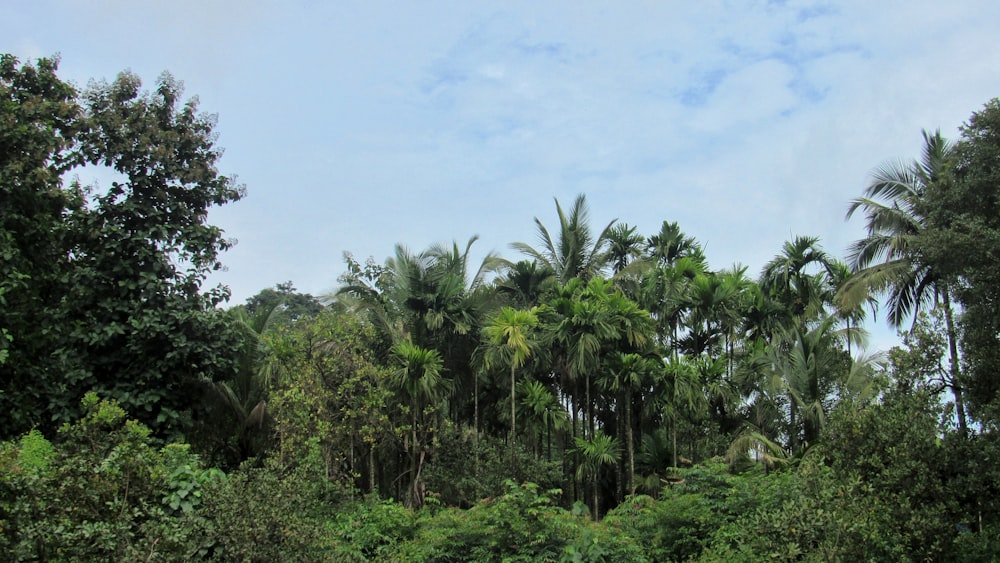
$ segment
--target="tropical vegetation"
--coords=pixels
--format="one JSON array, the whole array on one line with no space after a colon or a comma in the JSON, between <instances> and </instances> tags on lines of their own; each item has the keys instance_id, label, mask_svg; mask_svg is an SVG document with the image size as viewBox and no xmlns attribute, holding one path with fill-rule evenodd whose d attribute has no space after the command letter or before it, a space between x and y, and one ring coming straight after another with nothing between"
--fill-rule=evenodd
<instances>
[{"instance_id":1,"label":"tropical vegetation","mask_svg":"<svg viewBox=\"0 0 1000 563\"><path fill-rule=\"evenodd\" d=\"M510 258L491 253L472 263L476 237L414 251L401 242L386 260L359 260L347 252L337 292L316 298L284 282L230 307L226 287L201 287L231 243L208 220L207 209L242 198L243 188L216 170L215 125L167 74L148 92L132 73L79 90L57 77L57 59L23 63L6 54L0 57L0 480L0 556L3 560L436 561L506 561L991 560L1000 548L1000 429L1000 321L995 309L1000 295L1000 99L973 114L956 141L925 132L921 158L880 165L846 212L866 217L865 233L839 261L815 236L792 236L756 274L741 264L713 270L703 244L669 219L648 235L619 219L593 225L585 194L566 207L556 198L554 224L535 217L536 245L514 241ZM902 332L902 345L887 351L866 352L864 323L877 310ZM76 175L87 167L104 167L117 179L109 186L81 185Z\"/></svg>"}]
</instances>

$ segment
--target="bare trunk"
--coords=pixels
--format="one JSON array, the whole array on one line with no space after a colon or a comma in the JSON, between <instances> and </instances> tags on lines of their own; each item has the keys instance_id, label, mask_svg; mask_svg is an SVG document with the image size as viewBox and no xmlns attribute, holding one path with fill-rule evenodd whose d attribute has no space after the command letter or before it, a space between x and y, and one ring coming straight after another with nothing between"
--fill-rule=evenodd
<instances>
[{"instance_id":1,"label":"bare trunk","mask_svg":"<svg viewBox=\"0 0 1000 563\"><path fill-rule=\"evenodd\" d=\"M373 442L369 444L369 458L368 462L369 468L369 493L375 493L375 443Z\"/></svg>"},{"instance_id":2,"label":"bare trunk","mask_svg":"<svg viewBox=\"0 0 1000 563\"><path fill-rule=\"evenodd\" d=\"M624 500L627 487L627 456L621 456L615 465L617 474L616 483L616 499L619 503ZM626 437L624 422L625 417L624 408L624 389L622 389L616 398L616 432L619 443L625 443Z\"/></svg>"},{"instance_id":3,"label":"bare trunk","mask_svg":"<svg viewBox=\"0 0 1000 563\"><path fill-rule=\"evenodd\" d=\"M516 432L516 426L515 419L516 415L515 404L515 369L512 362L511 369L511 377L510 381L511 385L511 393L510 397L511 403L511 471L514 472L516 463L515 458Z\"/></svg>"},{"instance_id":4,"label":"bare trunk","mask_svg":"<svg viewBox=\"0 0 1000 563\"><path fill-rule=\"evenodd\" d=\"M625 412L626 448L626 452L628 467L628 477L626 485L628 491L630 495L634 495L635 491L634 474L635 474L634 451L632 420L632 408L631 391L626 391Z\"/></svg>"},{"instance_id":5,"label":"bare trunk","mask_svg":"<svg viewBox=\"0 0 1000 563\"><path fill-rule=\"evenodd\" d=\"M599 467L595 469L593 477L593 517L595 522L600 520L599 503Z\"/></svg>"},{"instance_id":6,"label":"bare trunk","mask_svg":"<svg viewBox=\"0 0 1000 563\"><path fill-rule=\"evenodd\" d=\"M942 292L945 311L946 326L949 346L950 366L950 386L955 397L955 407L960 431L965 435L968 433L967 423L964 402L962 390L958 380L960 376L958 352L957 351L957 339L950 302L949 290L946 286Z\"/></svg>"},{"instance_id":7,"label":"bare trunk","mask_svg":"<svg viewBox=\"0 0 1000 563\"><path fill-rule=\"evenodd\" d=\"M588 373L585 379L585 386L586 388L585 395L587 414L586 412L587 421L588 437L592 439L594 435L594 427L593 405L591 400L590 385L590 377Z\"/></svg>"},{"instance_id":8,"label":"bare trunk","mask_svg":"<svg viewBox=\"0 0 1000 563\"><path fill-rule=\"evenodd\" d=\"M478 476L479 456L480 456L479 449L479 438L478 425L479 419L478 396L478 374L476 374L474 378L474 440L475 450L473 474Z\"/></svg>"}]
</instances>

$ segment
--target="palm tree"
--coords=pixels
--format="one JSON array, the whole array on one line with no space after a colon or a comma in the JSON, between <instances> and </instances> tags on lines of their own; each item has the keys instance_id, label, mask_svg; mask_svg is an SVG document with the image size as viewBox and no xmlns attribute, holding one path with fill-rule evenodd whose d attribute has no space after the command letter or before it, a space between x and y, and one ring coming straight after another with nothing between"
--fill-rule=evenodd
<instances>
[{"instance_id":1,"label":"palm tree","mask_svg":"<svg viewBox=\"0 0 1000 563\"><path fill-rule=\"evenodd\" d=\"M832 260L830 266L829 287L831 295L830 300L834 307L835 315L846 324L843 333L848 355L852 357L852 344L864 346L868 334L859 325L864 321L866 314L865 305L871 308L874 315L877 310L877 299L870 293L864 303L848 303L837 297L839 293L851 279L853 273L847 264L838 260Z\"/></svg>"},{"instance_id":2,"label":"palm tree","mask_svg":"<svg viewBox=\"0 0 1000 563\"><path fill-rule=\"evenodd\" d=\"M520 418L527 421L526 426L533 424L539 428L539 434L537 443L539 452L543 444L543 431L545 435L546 455L547 459L551 461L551 434L553 430L559 431L564 428L568 420L568 414L551 390L539 381L531 380L523 380L517 384L520 399L519 406Z\"/></svg>"},{"instance_id":3,"label":"palm tree","mask_svg":"<svg viewBox=\"0 0 1000 563\"><path fill-rule=\"evenodd\" d=\"M425 348L437 350L442 356L443 368L449 372L458 391L447 405L446 414L456 421L474 415L477 406L469 403L468 398L478 401L478 374L472 371L472 356L479 343L480 329L484 318L495 306L495 290L486 278L505 263L491 252L487 254L473 273L469 256L471 248L479 238L473 235L462 248L455 241L450 245L435 245L419 253L412 252L403 245L396 246L394 255L380 268L370 264L362 267L348 257L349 273L341 277L343 284L337 295L352 295L359 306L367 311L386 342L395 344L406 341Z\"/></svg>"},{"instance_id":4,"label":"palm tree","mask_svg":"<svg viewBox=\"0 0 1000 563\"><path fill-rule=\"evenodd\" d=\"M664 221L659 232L648 239L647 244L647 252L650 259L659 264L674 265L680 258L687 257L704 264L705 258L701 247L693 237L683 234L677 222Z\"/></svg>"},{"instance_id":5,"label":"palm tree","mask_svg":"<svg viewBox=\"0 0 1000 563\"><path fill-rule=\"evenodd\" d=\"M615 220L611 221L595 238L590 231L588 210L585 197L582 193L577 198L567 216L556 199L556 205L559 222L558 238L554 240L545 226L536 216L535 220L541 249L537 249L523 242L512 243L512 247L553 270L559 283L564 285L572 278L588 279L604 269L608 261L606 249L608 234Z\"/></svg>"},{"instance_id":6,"label":"palm tree","mask_svg":"<svg viewBox=\"0 0 1000 563\"><path fill-rule=\"evenodd\" d=\"M205 391L205 400L210 406L210 411L220 416L211 418L207 432L208 437L218 441L217 450L226 452L227 462L233 466L237 466L248 458L263 453L267 437L266 428L271 420L267 406L267 397L270 381L270 366L263 362L266 343L262 338L264 334L272 325L279 310L280 302L274 302L250 312L245 306L238 306L228 311L233 323L238 327L242 341L237 353L236 371L230 379L223 381L202 380L201 384Z\"/></svg>"},{"instance_id":7,"label":"palm tree","mask_svg":"<svg viewBox=\"0 0 1000 563\"><path fill-rule=\"evenodd\" d=\"M691 412L703 411L707 409L707 397L702 391L702 385L699 379L699 373L694 364L682 357L671 357L654 371L655 385L658 392L651 407L663 414L670 420L670 435L672 446L672 467L678 467L678 446L677 442L678 424L682 412L686 411Z\"/></svg>"},{"instance_id":8,"label":"palm tree","mask_svg":"<svg viewBox=\"0 0 1000 563\"><path fill-rule=\"evenodd\" d=\"M620 445L618 441L602 432L598 431L588 439L576 438L575 443L575 449L581 456L582 462L577 469L577 479L586 479L589 475L592 485L592 501L593 519L600 520L599 502L600 494L600 472L603 467L617 463L620 455Z\"/></svg>"},{"instance_id":9,"label":"palm tree","mask_svg":"<svg viewBox=\"0 0 1000 563\"><path fill-rule=\"evenodd\" d=\"M507 264L506 269L495 285L496 292L511 305L520 308L529 308L539 304L543 295L555 282L555 272L550 267L535 260L523 260L513 264Z\"/></svg>"},{"instance_id":10,"label":"palm tree","mask_svg":"<svg viewBox=\"0 0 1000 563\"><path fill-rule=\"evenodd\" d=\"M855 275L845 283L840 292L840 300L847 307L861 303L872 293L887 295L887 315L889 323L896 328L901 327L905 319L916 315L923 307L939 305L944 308L949 345L950 375L949 386L954 394L956 411L960 429L966 433L967 425L961 387L958 382L959 365L956 333L951 305L950 289L947 282L932 265L922 259L916 245L928 222L921 210L928 189L948 180L955 158L955 146L936 131L933 135L923 130L924 145L921 160L912 162L890 161L876 168L862 198L855 199L848 208L847 219L860 209L865 213L867 221L867 236L850 245L849 256Z\"/></svg>"},{"instance_id":11,"label":"palm tree","mask_svg":"<svg viewBox=\"0 0 1000 563\"><path fill-rule=\"evenodd\" d=\"M839 345L839 338L835 329L836 317L827 316L810 327L803 325L791 327L779 333L758 362L767 375L765 390L772 398L783 397L789 410L786 424L789 449L794 456L818 441L821 429L825 424L827 414L837 398L862 392L868 384L866 361L851 362Z\"/></svg>"},{"instance_id":12,"label":"palm tree","mask_svg":"<svg viewBox=\"0 0 1000 563\"><path fill-rule=\"evenodd\" d=\"M410 401L411 424L409 484L406 503L409 508L417 508L422 504L423 496L420 484L420 477L430 433L430 429L424 423L425 408L430 404L440 401L451 391L451 382L443 377L443 361L438 351L426 349L406 341L394 345L392 353L397 369L391 373L390 383L402 392Z\"/></svg>"},{"instance_id":13,"label":"palm tree","mask_svg":"<svg viewBox=\"0 0 1000 563\"><path fill-rule=\"evenodd\" d=\"M654 320L658 342L669 349L672 357L679 353L680 331L681 323L691 306L691 291L692 279L705 272L704 264L695 257L683 256L671 263L657 264L643 274L639 295L639 302L646 309L650 311Z\"/></svg>"},{"instance_id":14,"label":"palm tree","mask_svg":"<svg viewBox=\"0 0 1000 563\"><path fill-rule=\"evenodd\" d=\"M818 238L814 237L799 236L783 245L782 253L767 263L762 270L760 285L765 294L770 296L785 305L790 321L814 319L821 316L824 304L823 299L824 286L826 281L824 277L829 268L830 258L818 245ZM811 275L807 270L811 267L819 267L820 271Z\"/></svg>"},{"instance_id":15,"label":"palm tree","mask_svg":"<svg viewBox=\"0 0 1000 563\"><path fill-rule=\"evenodd\" d=\"M614 225L608 232L607 236L608 242L608 257L615 275L621 273L634 260L642 255L643 244L647 241L643 236L637 233L637 228L624 223Z\"/></svg>"},{"instance_id":16,"label":"palm tree","mask_svg":"<svg viewBox=\"0 0 1000 563\"><path fill-rule=\"evenodd\" d=\"M494 365L503 365L510 368L511 450L511 463L513 468L515 461L516 427L516 369L522 367L535 352L536 342L532 334L539 321L535 310L520 310L504 306L483 330L487 347L484 356L484 363L488 370Z\"/></svg>"},{"instance_id":17,"label":"palm tree","mask_svg":"<svg viewBox=\"0 0 1000 563\"><path fill-rule=\"evenodd\" d=\"M639 354L619 352L613 358L609 378L603 380L604 388L617 393L616 402L618 417L619 438L625 443L625 458L619 480L619 501L623 501L626 490L630 494L635 494L635 466L632 405L634 391L642 389L648 380L654 361Z\"/></svg>"}]
</instances>

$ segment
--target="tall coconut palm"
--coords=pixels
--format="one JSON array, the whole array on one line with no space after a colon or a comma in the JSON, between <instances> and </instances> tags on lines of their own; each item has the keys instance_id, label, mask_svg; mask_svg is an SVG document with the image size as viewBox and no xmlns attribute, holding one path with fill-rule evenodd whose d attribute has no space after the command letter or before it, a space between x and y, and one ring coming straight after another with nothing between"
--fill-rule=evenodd
<instances>
[{"instance_id":1,"label":"tall coconut palm","mask_svg":"<svg viewBox=\"0 0 1000 563\"><path fill-rule=\"evenodd\" d=\"M503 307L483 330L486 341L486 351L484 355L484 363L488 370L494 366L502 365L510 368L510 393L511 427L510 440L512 469L515 461L516 427L516 370L524 365L535 352L538 343L533 334L539 323L536 310L520 310L509 307Z\"/></svg>"},{"instance_id":2,"label":"tall coconut palm","mask_svg":"<svg viewBox=\"0 0 1000 563\"><path fill-rule=\"evenodd\" d=\"M955 146L937 131L933 134L923 131L924 144L921 159L913 162L890 161L875 169L863 197L853 200L848 209L847 219L860 210L864 212L867 222L867 235L850 246L848 256L855 274L840 290L840 301L847 306L857 305L873 293L887 295L886 311L889 323L898 329L908 317L916 315L923 307L940 305L944 308L949 342L950 378L949 384L955 397L956 412L960 428L965 433L967 426L962 391L958 381L959 361L949 285L933 265L922 259L916 245L926 226L926 219L921 210L928 187L948 181L955 158Z\"/></svg>"},{"instance_id":3,"label":"tall coconut palm","mask_svg":"<svg viewBox=\"0 0 1000 563\"><path fill-rule=\"evenodd\" d=\"M555 240L541 221L536 216L535 221L541 249L537 249L523 242L512 243L511 247L538 261L538 263L550 267L556 274L557 281L561 284L566 284L572 277L586 280L602 271L608 263L607 245L609 231L615 223L614 219L595 236L591 232L589 222L589 212L584 194L577 197L567 215L556 198L556 206L559 219L559 230Z\"/></svg>"}]
</instances>

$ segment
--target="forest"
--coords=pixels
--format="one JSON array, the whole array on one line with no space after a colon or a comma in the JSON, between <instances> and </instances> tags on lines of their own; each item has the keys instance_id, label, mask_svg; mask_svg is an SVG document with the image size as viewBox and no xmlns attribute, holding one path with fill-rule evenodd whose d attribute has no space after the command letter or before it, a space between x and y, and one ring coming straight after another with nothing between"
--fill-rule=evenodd
<instances>
[{"instance_id":1,"label":"forest","mask_svg":"<svg viewBox=\"0 0 1000 563\"><path fill-rule=\"evenodd\" d=\"M58 58L25 62L3 54L0 61L0 548L4 561L990 561L1000 550L1000 377L1000 98L972 112L956 140L924 130L922 153L908 160L874 162L870 180L844 208L865 221L865 235L838 258L807 233L788 240L758 273L740 265L713 271L702 243L684 232L679 218L665 218L658 232L642 233L622 219L594 225L585 194L537 212L535 241L510 243L511 256L471 260L477 237L414 250L401 241L384 261L346 253L333 295L304 295L288 280L233 305L226 287L203 287L233 242L207 220L209 209L242 199L247 189L218 171L215 121L166 73L148 91L132 72L79 88L58 78ZM880 315L900 331L902 344L888 351L868 352L864 327ZM79 177L97 167L117 178L108 185L84 185Z\"/></svg>"}]
</instances>

